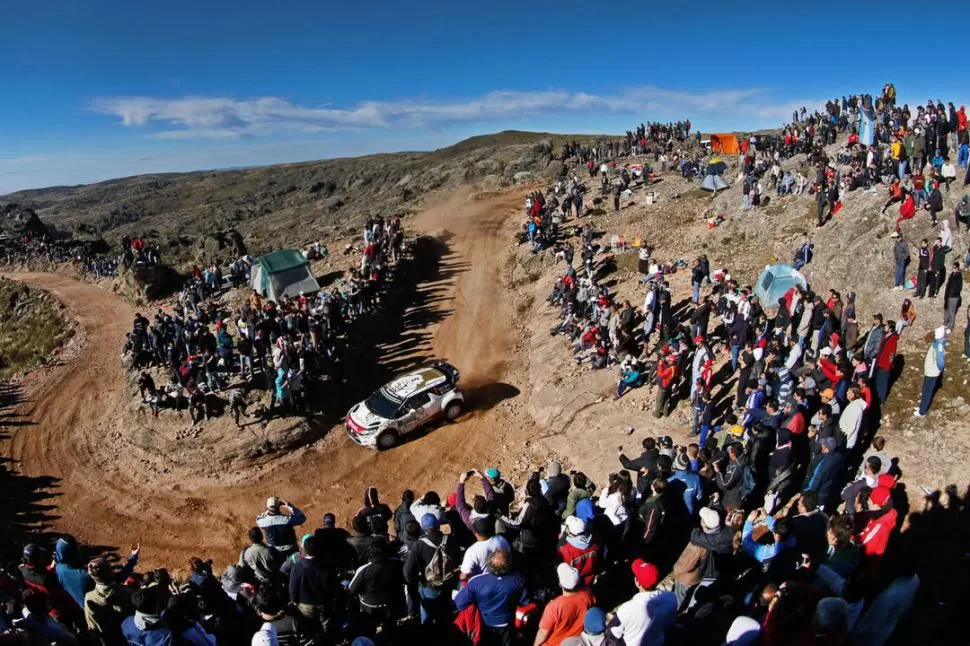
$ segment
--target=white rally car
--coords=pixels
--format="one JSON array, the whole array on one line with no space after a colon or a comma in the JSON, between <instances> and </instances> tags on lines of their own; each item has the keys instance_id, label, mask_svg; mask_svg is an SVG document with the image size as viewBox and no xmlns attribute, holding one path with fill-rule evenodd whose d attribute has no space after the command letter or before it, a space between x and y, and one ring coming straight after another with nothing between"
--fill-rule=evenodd
<instances>
[{"instance_id":1,"label":"white rally car","mask_svg":"<svg viewBox=\"0 0 970 646\"><path fill-rule=\"evenodd\" d=\"M396 445L404 435L417 430L442 417L452 422L461 415L464 407L464 396L457 385L461 374L454 366L445 362L437 362L430 366L400 377L382 387L364 401L357 404L347 414L345 424L346 433L356 444L379 449L388 449Z\"/></svg>"}]
</instances>

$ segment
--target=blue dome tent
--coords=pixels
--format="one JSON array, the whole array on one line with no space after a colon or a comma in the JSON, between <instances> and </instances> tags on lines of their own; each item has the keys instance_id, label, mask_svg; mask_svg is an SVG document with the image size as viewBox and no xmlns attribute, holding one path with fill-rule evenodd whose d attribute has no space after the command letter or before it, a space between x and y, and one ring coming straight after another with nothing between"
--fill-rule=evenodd
<instances>
[{"instance_id":1,"label":"blue dome tent","mask_svg":"<svg viewBox=\"0 0 970 646\"><path fill-rule=\"evenodd\" d=\"M779 298L784 297L788 290L797 285L807 289L808 283L804 276L790 265L784 264L774 264L765 267L759 276L754 288L754 292L764 307L769 307L777 304Z\"/></svg>"}]
</instances>

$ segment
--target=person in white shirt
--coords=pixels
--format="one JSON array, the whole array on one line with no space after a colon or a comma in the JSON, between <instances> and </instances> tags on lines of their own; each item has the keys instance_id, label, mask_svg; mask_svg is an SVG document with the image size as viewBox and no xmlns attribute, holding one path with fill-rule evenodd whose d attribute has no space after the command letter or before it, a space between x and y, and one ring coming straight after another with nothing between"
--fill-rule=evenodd
<instances>
[{"instance_id":1,"label":"person in white shirt","mask_svg":"<svg viewBox=\"0 0 970 646\"><path fill-rule=\"evenodd\" d=\"M618 607L608 623L614 637L620 638L629 646L662 646L665 642L665 631L676 619L678 606L676 596L673 592L665 592L654 589L659 581L659 573L657 567L638 558L631 566L638 591L631 599Z\"/></svg>"},{"instance_id":2,"label":"person in white shirt","mask_svg":"<svg viewBox=\"0 0 970 646\"><path fill-rule=\"evenodd\" d=\"M471 525L477 541L465 551L460 570L460 579L464 581L484 572L493 553L497 551L511 552L511 548L504 537L495 535L494 528L494 521L490 518L478 518Z\"/></svg>"},{"instance_id":3,"label":"person in white shirt","mask_svg":"<svg viewBox=\"0 0 970 646\"><path fill-rule=\"evenodd\" d=\"M839 425L841 432L846 436L846 449L851 451L856 447L864 413L866 409L866 404L864 399L860 395L858 387L852 385L847 392L847 398L849 402L839 419Z\"/></svg>"},{"instance_id":4,"label":"person in white shirt","mask_svg":"<svg viewBox=\"0 0 970 646\"><path fill-rule=\"evenodd\" d=\"M611 484L607 493L601 495L597 502L597 506L603 509L606 516L610 520L614 527L619 527L625 524L628 518L627 502L631 500L632 493L632 486L629 479L617 478Z\"/></svg>"}]
</instances>

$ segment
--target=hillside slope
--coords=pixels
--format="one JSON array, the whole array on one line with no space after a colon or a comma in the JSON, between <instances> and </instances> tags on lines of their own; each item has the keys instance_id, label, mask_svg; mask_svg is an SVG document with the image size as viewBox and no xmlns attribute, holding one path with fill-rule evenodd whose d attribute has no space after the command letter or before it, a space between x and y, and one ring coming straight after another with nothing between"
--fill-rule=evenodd
<instances>
[{"instance_id":1,"label":"hillside slope","mask_svg":"<svg viewBox=\"0 0 970 646\"><path fill-rule=\"evenodd\" d=\"M250 251L258 253L282 246L299 246L318 239L326 240L374 216L404 216L414 212L429 194L475 181L496 186L513 182L517 173L537 173L547 168L556 138L552 135L511 131L473 138L444 149L423 153L407 152L236 170L144 175L79 186L26 190L3 196L2 200L35 210L46 223L75 234L102 234L110 243L120 240L123 235L142 236L160 244L164 258L193 263L218 252L218 247L207 242L219 233L234 229L242 233Z\"/></svg>"}]
</instances>

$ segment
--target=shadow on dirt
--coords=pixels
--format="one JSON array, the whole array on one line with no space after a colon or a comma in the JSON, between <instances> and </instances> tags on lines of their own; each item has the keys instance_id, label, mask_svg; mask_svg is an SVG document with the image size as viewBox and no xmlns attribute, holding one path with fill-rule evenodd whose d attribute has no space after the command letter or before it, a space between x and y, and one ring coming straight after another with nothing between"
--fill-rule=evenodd
<instances>
[{"instance_id":1,"label":"shadow on dirt","mask_svg":"<svg viewBox=\"0 0 970 646\"><path fill-rule=\"evenodd\" d=\"M518 396L521 392L518 388L510 384L499 382L487 384L477 385L462 388L465 395L466 408L470 410L479 411L489 410L501 402Z\"/></svg>"},{"instance_id":2,"label":"shadow on dirt","mask_svg":"<svg viewBox=\"0 0 970 646\"><path fill-rule=\"evenodd\" d=\"M52 523L60 517L57 513L56 500L59 496L60 479L52 476L29 476L15 473L17 462L5 455L0 457L0 563L6 564L19 560L24 545L33 542L50 549L60 535L52 530ZM0 432L0 443L10 439L10 434L6 429L16 426L23 427L14 432L27 433L34 432L27 427L35 425L33 421L21 417L14 411L15 407L24 403L21 391L15 384L0 384ZM84 556L90 558L112 552L117 548L109 546L84 546Z\"/></svg>"},{"instance_id":3,"label":"shadow on dirt","mask_svg":"<svg viewBox=\"0 0 970 646\"><path fill-rule=\"evenodd\" d=\"M350 407L396 376L440 358L433 356L433 326L452 314L453 310L447 303L449 294L458 276L469 269L469 263L460 260L443 239L421 236L415 242L410 256L399 263L396 268L392 286L378 312L355 322L349 333L347 354L344 367L345 381L321 383L318 392L312 395L314 401L320 402L322 410L308 422L322 436L343 417Z\"/></svg>"}]
</instances>

